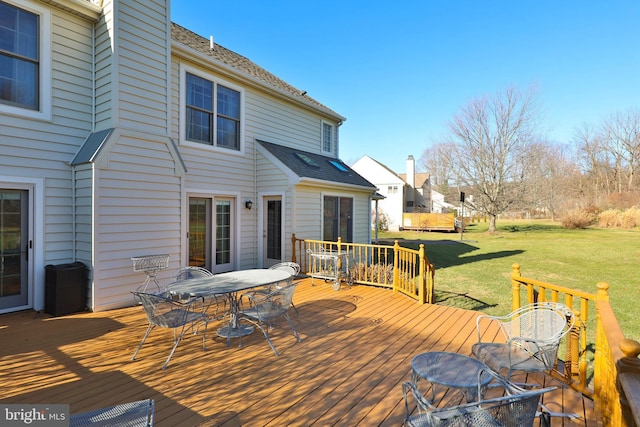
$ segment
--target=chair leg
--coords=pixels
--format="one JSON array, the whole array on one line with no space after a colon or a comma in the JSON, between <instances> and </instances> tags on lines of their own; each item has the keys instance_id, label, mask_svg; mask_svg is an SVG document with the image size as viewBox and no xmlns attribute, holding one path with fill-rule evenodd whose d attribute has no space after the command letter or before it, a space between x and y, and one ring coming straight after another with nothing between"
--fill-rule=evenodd
<instances>
[{"instance_id":1,"label":"chair leg","mask_svg":"<svg viewBox=\"0 0 640 427\"><path fill-rule=\"evenodd\" d=\"M295 311L298 315L300 314L298 310L293 303L292 301L291 305L294 309Z\"/></svg>"},{"instance_id":2,"label":"chair leg","mask_svg":"<svg viewBox=\"0 0 640 427\"><path fill-rule=\"evenodd\" d=\"M255 322L255 323L261 330L271 348L274 352L276 356L279 356L279 354L275 347L271 341L268 334L266 329L262 326L262 322Z\"/></svg>"},{"instance_id":3,"label":"chair leg","mask_svg":"<svg viewBox=\"0 0 640 427\"><path fill-rule=\"evenodd\" d=\"M286 315L284 316L287 320L298 342L302 342L302 341L290 318L288 314L284 314Z\"/></svg>"},{"instance_id":4,"label":"chair leg","mask_svg":"<svg viewBox=\"0 0 640 427\"><path fill-rule=\"evenodd\" d=\"M165 363L162 368L164 370L165 370L171 359L177 347L181 340L182 336L182 333L175 342L175 343Z\"/></svg>"},{"instance_id":5,"label":"chair leg","mask_svg":"<svg viewBox=\"0 0 640 427\"><path fill-rule=\"evenodd\" d=\"M150 323L146 331L141 342L138 347L135 351L131 359L131 360L135 360L135 358L140 350L149 334L154 327L154 325Z\"/></svg>"}]
</instances>

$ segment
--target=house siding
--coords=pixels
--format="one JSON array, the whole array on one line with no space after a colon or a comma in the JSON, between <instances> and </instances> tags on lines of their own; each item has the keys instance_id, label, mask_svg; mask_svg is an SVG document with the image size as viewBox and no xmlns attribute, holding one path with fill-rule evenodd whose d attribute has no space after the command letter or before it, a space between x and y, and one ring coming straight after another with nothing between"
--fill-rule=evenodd
<instances>
[{"instance_id":1,"label":"house siding","mask_svg":"<svg viewBox=\"0 0 640 427\"><path fill-rule=\"evenodd\" d=\"M274 196L282 196L282 225L284 244L284 249L283 260L290 260L292 255L292 248L290 244L291 236L294 231L293 212L298 207L294 195L294 188L290 183L287 175L273 163L260 154L257 154L257 169L259 178L257 186L257 191L259 195L259 202L261 203L263 197ZM259 251L258 258L262 261L265 249L262 238L258 244ZM257 233L259 237L263 233Z\"/></svg>"},{"instance_id":2,"label":"house siding","mask_svg":"<svg viewBox=\"0 0 640 427\"><path fill-rule=\"evenodd\" d=\"M158 279L166 284L170 280L172 272L181 265L179 246L182 219L181 212L182 173L167 147L171 142L148 138L144 134L122 131L114 139L104 162L96 165L99 169L95 182L98 186L93 189L96 202L94 212L99 212L93 225L95 232L94 256L97 265L94 277L95 290L91 308L96 311L128 305L132 302L130 291L135 290L145 279L145 273L133 273L131 257L166 253L170 255L170 268L158 273Z\"/></svg>"},{"instance_id":3,"label":"house siding","mask_svg":"<svg viewBox=\"0 0 640 427\"><path fill-rule=\"evenodd\" d=\"M103 12L99 22L95 25L95 78L95 117L94 117L96 129L104 129L114 127L115 123L112 111L115 102L112 98L112 94L114 90L113 74L115 41L113 37L113 32L114 20L113 13L114 3L110 0L104 0L102 4Z\"/></svg>"}]
</instances>

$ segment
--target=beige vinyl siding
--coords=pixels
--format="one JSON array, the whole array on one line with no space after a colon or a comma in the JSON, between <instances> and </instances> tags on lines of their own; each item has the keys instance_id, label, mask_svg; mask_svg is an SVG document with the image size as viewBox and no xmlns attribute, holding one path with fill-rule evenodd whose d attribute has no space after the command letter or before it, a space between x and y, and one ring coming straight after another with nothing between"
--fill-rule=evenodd
<instances>
[{"instance_id":1,"label":"beige vinyl siding","mask_svg":"<svg viewBox=\"0 0 640 427\"><path fill-rule=\"evenodd\" d=\"M370 200L370 193L362 194L364 193L356 193L354 196L354 202L353 235L354 242L363 243L370 243L371 237L370 208L371 205Z\"/></svg>"},{"instance_id":2,"label":"beige vinyl siding","mask_svg":"<svg viewBox=\"0 0 640 427\"><path fill-rule=\"evenodd\" d=\"M113 111L114 103L112 99L112 93L115 89L112 79L115 43L112 38L113 26L113 2L110 0L104 0L102 6L104 11L99 22L96 26L95 33L95 113L96 129L103 129L115 126Z\"/></svg>"},{"instance_id":3,"label":"beige vinyl siding","mask_svg":"<svg viewBox=\"0 0 640 427\"><path fill-rule=\"evenodd\" d=\"M131 257L152 254L170 253L171 268L158 273L159 280L165 284L169 282L172 273L180 264L181 205L182 179L167 144L168 140L145 139L139 134L129 134L122 132L110 148L104 162L98 161L99 170L95 183L97 189L95 212L99 214L94 225L96 270L94 274L94 280L96 292L93 309L97 311L131 304L132 298L130 292L138 287L146 277L144 273L133 271Z\"/></svg>"},{"instance_id":4,"label":"beige vinyl siding","mask_svg":"<svg viewBox=\"0 0 640 427\"><path fill-rule=\"evenodd\" d=\"M74 173L75 179L74 183L75 191L74 195L75 209L75 236L76 240L75 247L76 259L87 264L92 264L93 242L92 238L93 236L92 228L93 196L94 192L93 183L93 169L91 164L85 164L76 167Z\"/></svg>"},{"instance_id":5,"label":"beige vinyl siding","mask_svg":"<svg viewBox=\"0 0 640 427\"><path fill-rule=\"evenodd\" d=\"M295 218L294 231L298 239L322 239L322 195L318 187L302 185L298 185L295 190Z\"/></svg>"},{"instance_id":6,"label":"beige vinyl siding","mask_svg":"<svg viewBox=\"0 0 640 427\"><path fill-rule=\"evenodd\" d=\"M285 104L281 101L267 95L253 91L247 91L246 98L246 108L247 134L252 135L256 138L281 145L296 147L302 150L321 154L321 125L323 119L319 116L311 115L303 110L297 108L291 104Z\"/></svg>"},{"instance_id":7,"label":"beige vinyl siding","mask_svg":"<svg viewBox=\"0 0 640 427\"><path fill-rule=\"evenodd\" d=\"M92 52L92 23L51 7L51 70L42 71L52 79L52 114L51 121L32 120L18 116L0 115L0 142L2 149L0 160L0 175L6 176L42 179L44 184L44 206L39 204L33 208L46 214L44 224L35 225L43 230L43 241L35 242L43 251L43 264L54 264L68 262L74 259L71 168L68 164L91 130L92 92L91 70ZM34 269L41 270L45 265L34 265ZM35 283L36 287L43 288L45 283Z\"/></svg>"},{"instance_id":8,"label":"beige vinyl siding","mask_svg":"<svg viewBox=\"0 0 640 427\"><path fill-rule=\"evenodd\" d=\"M283 197L282 212L282 228L284 235L284 260L291 260L291 236L294 231L293 226L293 211L295 204L294 192L293 187L289 184L289 180L286 174L269 161L262 155L258 153L257 160L257 169L258 173L257 190L261 197L277 195ZM261 198L256 202L261 203ZM267 248L262 247L263 251Z\"/></svg>"},{"instance_id":9,"label":"beige vinyl siding","mask_svg":"<svg viewBox=\"0 0 640 427\"><path fill-rule=\"evenodd\" d=\"M168 102L167 93L169 59L170 57L168 40L169 36L167 9L164 2L145 1L147 2L118 2L117 48L119 53L118 72L119 79L118 86L118 122L120 126L154 134L167 135Z\"/></svg>"}]
</instances>

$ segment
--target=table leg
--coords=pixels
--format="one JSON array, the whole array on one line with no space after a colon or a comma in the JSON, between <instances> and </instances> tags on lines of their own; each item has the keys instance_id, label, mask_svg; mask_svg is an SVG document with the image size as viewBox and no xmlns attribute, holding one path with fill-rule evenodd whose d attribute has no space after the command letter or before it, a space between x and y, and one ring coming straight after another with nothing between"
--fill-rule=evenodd
<instances>
[{"instance_id":1,"label":"table leg","mask_svg":"<svg viewBox=\"0 0 640 427\"><path fill-rule=\"evenodd\" d=\"M218 336L227 338L227 346L230 346L230 338L237 338L251 334L254 330L253 326L240 323L237 314L239 310L240 301L237 297L237 293L231 293L227 295L230 307L229 312L230 318L229 325L219 328L216 332Z\"/></svg>"}]
</instances>

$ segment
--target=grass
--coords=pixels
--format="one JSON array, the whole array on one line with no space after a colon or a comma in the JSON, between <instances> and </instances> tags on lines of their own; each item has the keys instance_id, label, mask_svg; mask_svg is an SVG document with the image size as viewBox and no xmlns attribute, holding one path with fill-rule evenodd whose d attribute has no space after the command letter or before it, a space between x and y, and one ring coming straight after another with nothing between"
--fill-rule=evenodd
<instances>
[{"instance_id":1,"label":"grass","mask_svg":"<svg viewBox=\"0 0 640 427\"><path fill-rule=\"evenodd\" d=\"M416 248L424 242L427 257L436 267L435 285L437 303L478 310L491 314L505 314L511 310L511 292L510 277L512 264L520 263L522 276L592 293L596 293L596 282L607 282L610 286L610 299L615 313L627 338L640 341L640 319L636 305L640 297L640 284L637 267L640 256L640 230L625 230L592 228L580 230L563 229L558 223L538 221L498 221L498 231L494 234L486 233L488 224L482 223L469 225L463 233L409 232L390 233L379 233L380 244L392 244L395 239L403 246Z\"/></svg>"}]
</instances>

